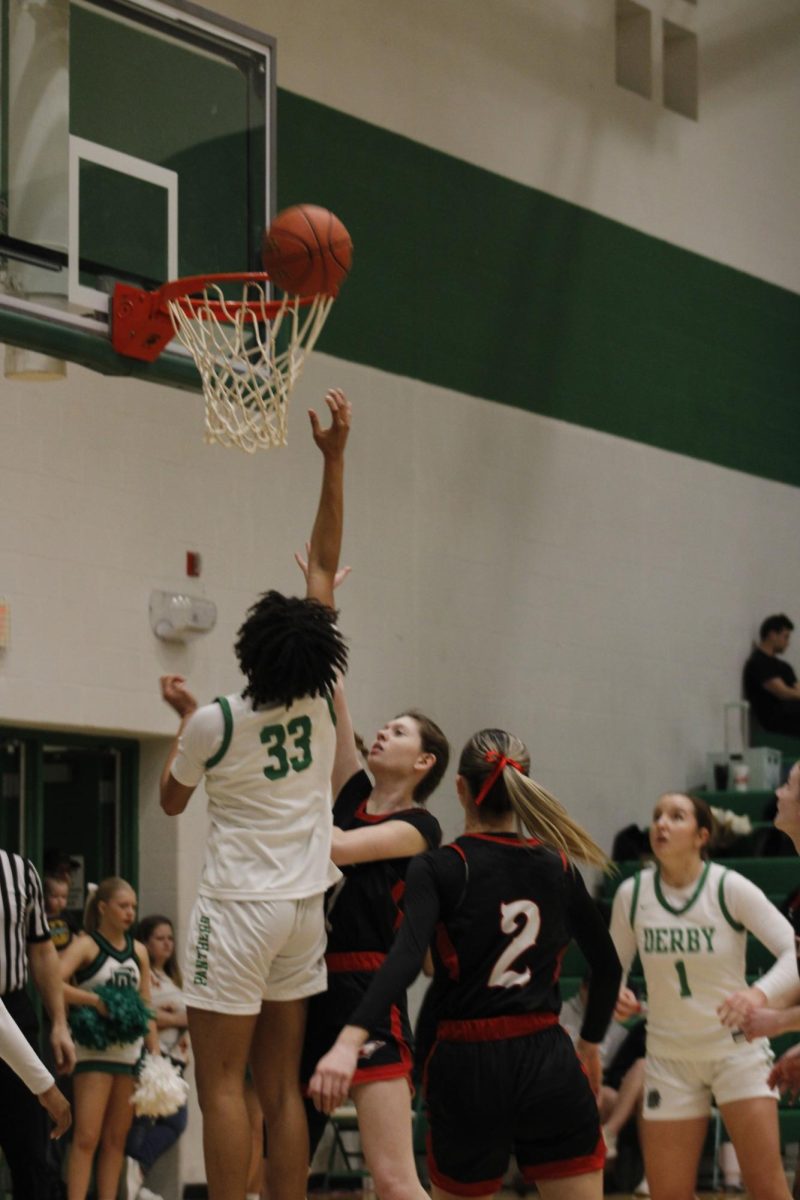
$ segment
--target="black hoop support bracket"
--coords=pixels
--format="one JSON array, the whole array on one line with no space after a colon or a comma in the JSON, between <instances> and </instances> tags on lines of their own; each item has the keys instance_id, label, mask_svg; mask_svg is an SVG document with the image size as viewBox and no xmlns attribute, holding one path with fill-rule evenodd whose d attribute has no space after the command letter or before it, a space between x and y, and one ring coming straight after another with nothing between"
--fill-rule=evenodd
<instances>
[{"instance_id":1,"label":"black hoop support bracket","mask_svg":"<svg viewBox=\"0 0 800 1200\"><path fill-rule=\"evenodd\" d=\"M149 362L155 361L174 336L172 320L164 309L160 292L151 293L123 283L117 283L113 294L111 330L113 350L122 355Z\"/></svg>"}]
</instances>

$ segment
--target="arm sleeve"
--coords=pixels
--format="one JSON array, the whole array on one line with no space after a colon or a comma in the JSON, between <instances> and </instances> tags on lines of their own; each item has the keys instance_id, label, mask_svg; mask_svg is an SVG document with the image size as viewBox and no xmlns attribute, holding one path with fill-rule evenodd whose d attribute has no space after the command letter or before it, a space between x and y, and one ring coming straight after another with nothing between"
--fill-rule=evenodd
<instances>
[{"instance_id":1,"label":"arm sleeve","mask_svg":"<svg viewBox=\"0 0 800 1200\"><path fill-rule=\"evenodd\" d=\"M766 996L770 1003L783 996L796 998L800 984L796 954L794 930L789 922L754 883L736 872L729 871L723 876L724 901L730 916L754 935L776 958L776 963L754 983Z\"/></svg>"},{"instance_id":2,"label":"arm sleeve","mask_svg":"<svg viewBox=\"0 0 800 1200\"><path fill-rule=\"evenodd\" d=\"M30 861L26 860L25 865L26 897L27 901L26 914L26 939L27 943L48 941L51 936L45 910L42 885L38 873Z\"/></svg>"},{"instance_id":3,"label":"arm sleeve","mask_svg":"<svg viewBox=\"0 0 800 1200\"><path fill-rule=\"evenodd\" d=\"M626 978L637 952L636 935L631 923L630 913L635 879L629 878L622 883L614 896L610 926L610 934L620 961L624 978Z\"/></svg>"},{"instance_id":4,"label":"arm sleeve","mask_svg":"<svg viewBox=\"0 0 800 1200\"><path fill-rule=\"evenodd\" d=\"M441 899L434 855L426 853L414 858L409 865L406 882L404 919L388 957L372 981L365 995L349 1019L349 1023L368 1030L378 1024L382 1016L414 980L421 969L426 952L432 940L441 909ZM463 863L461 869L463 882Z\"/></svg>"},{"instance_id":5,"label":"arm sleeve","mask_svg":"<svg viewBox=\"0 0 800 1200\"><path fill-rule=\"evenodd\" d=\"M54 1078L40 1060L0 999L0 1056L22 1080L34 1095L39 1095L54 1084Z\"/></svg>"},{"instance_id":6,"label":"arm sleeve","mask_svg":"<svg viewBox=\"0 0 800 1200\"><path fill-rule=\"evenodd\" d=\"M187 787L196 787L205 775L206 764L221 747L224 734L224 719L220 705L215 703L200 707L189 720L179 740L177 754L170 767L170 772L177 782Z\"/></svg>"},{"instance_id":7,"label":"arm sleeve","mask_svg":"<svg viewBox=\"0 0 800 1200\"><path fill-rule=\"evenodd\" d=\"M573 934L591 969L591 979L585 1013L580 1036L587 1042L598 1043L602 1041L612 1016L619 992L622 970L613 942L598 907L591 898L579 873L573 869L572 878L570 908L570 921Z\"/></svg>"}]
</instances>

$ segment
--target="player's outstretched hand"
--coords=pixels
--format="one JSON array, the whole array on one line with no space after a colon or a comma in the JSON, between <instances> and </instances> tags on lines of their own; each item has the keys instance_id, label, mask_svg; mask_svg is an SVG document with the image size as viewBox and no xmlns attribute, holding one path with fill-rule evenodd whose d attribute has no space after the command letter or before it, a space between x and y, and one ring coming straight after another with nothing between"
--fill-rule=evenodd
<instances>
[{"instance_id":1,"label":"player's outstretched hand","mask_svg":"<svg viewBox=\"0 0 800 1200\"><path fill-rule=\"evenodd\" d=\"M37 1096L39 1102L46 1110L54 1122L54 1126L50 1134L51 1139L60 1138L69 1128L72 1122L72 1114L70 1104L55 1084Z\"/></svg>"},{"instance_id":2,"label":"player's outstretched hand","mask_svg":"<svg viewBox=\"0 0 800 1200\"><path fill-rule=\"evenodd\" d=\"M187 690L185 677L179 675L165 675L160 678L160 684L162 697L178 714L181 718L192 714L198 706L197 701L193 695Z\"/></svg>"},{"instance_id":3,"label":"player's outstretched hand","mask_svg":"<svg viewBox=\"0 0 800 1200\"><path fill-rule=\"evenodd\" d=\"M339 458L343 456L351 424L352 406L341 389L335 388L329 390L325 396L325 402L331 414L332 422L328 429L323 429L315 410L308 410L314 441L326 458Z\"/></svg>"},{"instance_id":4,"label":"player's outstretched hand","mask_svg":"<svg viewBox=\"0 0 800 1200\"><path fill-rule=\"evenodd\" d=\"M768 1086L777 1088L781 1092L787 1095L790 1100L795 1101L800 1093L800 1043L786 1051L774 1065L768 1077Z\"/></svg>"},{"instance_id":5,"label":"player's outstretched hand","mask_svg":"<svg viewBox=\"0 0 800 1200\"><path fill-rule=\"evenodd\" d=\"M329 1052L319 1060L309 1085L309 1095L318 1110L328 1114L332 1113L347 1097L352 1079L356 1069L358 1056L358 1047L345 1041L340 1037Z\"/></svg>"},{"instance_id":6,"label":"player's outstretched hand","mask_svg":"<svg viewBox=\"0 0 800 1200\"><path fill-rule=\"evenodd\" d=\"M298 552L295 552L294 558L308 584L308 561L310 554L310 542L305 542L305 557ZM338 588L343 581L348 577L352 570L351 566L347 565L338 569L334 577L333 584L334 589Z\"/></svg>"}]
</instances>

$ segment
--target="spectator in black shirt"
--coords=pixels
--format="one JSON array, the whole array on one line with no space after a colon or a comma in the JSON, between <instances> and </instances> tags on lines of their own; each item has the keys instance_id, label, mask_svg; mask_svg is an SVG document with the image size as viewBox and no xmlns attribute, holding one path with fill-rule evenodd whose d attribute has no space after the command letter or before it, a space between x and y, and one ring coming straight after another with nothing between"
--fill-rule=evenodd
<instances>
[{"instance_id":1,"label":"spectator in black shirt","mask_svg":"<svg viewBox=\"0 0 800 1200\"><path fill-rule=\"evenodd\" d=\"M766 730L800 737L800 686L793 668L779 657L788 649L794 625L786 614L776 614L765 619L760 627L759 639L745 665L743 676L744 692L760 725Z\"/></svg>"}]
</instances>

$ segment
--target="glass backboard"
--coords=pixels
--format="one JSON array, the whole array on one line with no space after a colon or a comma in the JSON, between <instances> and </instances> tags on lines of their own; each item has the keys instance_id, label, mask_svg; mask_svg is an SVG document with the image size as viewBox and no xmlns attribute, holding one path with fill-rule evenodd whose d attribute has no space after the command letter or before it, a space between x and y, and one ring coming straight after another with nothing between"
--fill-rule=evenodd
<instances>
[{"instance_id":1,"label":"glass backboard","mask_svg":"<svg viewBox=\"0 0 800 1200\"><path fill-rule=\"evenodd\" d=\"M109 340L109 300L117 280L151 289L176 276L259 269L260 240L274 212L275 43L271 38L188 3L168 4L139 0L0 0L0 340L109 372L139 373L176 382L192 382L195 368L176 345L149 367L116 356Z\"/></svg>"}]
</instances>

